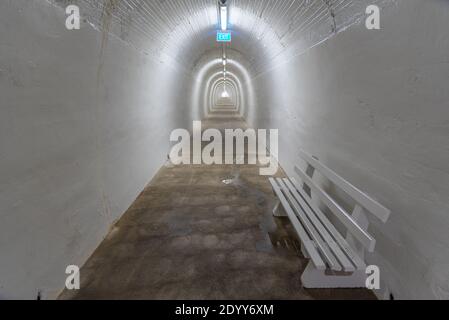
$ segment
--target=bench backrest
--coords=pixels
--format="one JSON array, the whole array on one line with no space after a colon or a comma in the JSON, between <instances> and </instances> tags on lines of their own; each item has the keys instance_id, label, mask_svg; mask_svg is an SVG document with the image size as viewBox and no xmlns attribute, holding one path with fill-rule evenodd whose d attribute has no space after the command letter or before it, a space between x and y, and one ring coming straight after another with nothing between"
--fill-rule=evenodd
<instances>
[{"instance_id":1,"label":"bench backrest","mask_svg":"<svg viewBox=\"0 0 449 320\"><path fill-rule=\"evenodd\" d=\"M307 164L306 172L295 166L295 171L298 175L304 184L304 188L319 198L319 199L339 220L347 229L348 232L354 237L367 249L371 252L374 251L376 241L367 231L369 225L364 213L370 213L385 223L388 219L390 215L391 211L357 188L327 167L313 157L300 150L300 156ZM353 212L349 213L327 192L313 179L316 171L318 172L346 194L354 201L355 205Z\"/></svg>"}]
</instances>

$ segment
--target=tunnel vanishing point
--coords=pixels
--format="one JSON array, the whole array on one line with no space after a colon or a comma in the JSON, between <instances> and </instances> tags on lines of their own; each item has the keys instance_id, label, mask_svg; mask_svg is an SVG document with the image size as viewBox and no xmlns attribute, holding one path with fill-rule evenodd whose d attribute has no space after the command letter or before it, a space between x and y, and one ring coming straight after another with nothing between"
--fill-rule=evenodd
<instances>
[{"instance_id":1,"label":"tunnel vanishing point","mask_svg":"<svg viewBox=\"0 0 449 320\"><path fill-rule=\"evenodd\" d=\"M439 0L17 0L0 2L0 299L167 299L180 300L425 299L449 299L449 1ZM230 129L235 135L236 145L224 138ZM186 139L183 151L175 145L183 135ZM259 172L268 166L276 169L267 176ZM258 131L273 135L247 134Z\"/></svg>"}]
</instances>

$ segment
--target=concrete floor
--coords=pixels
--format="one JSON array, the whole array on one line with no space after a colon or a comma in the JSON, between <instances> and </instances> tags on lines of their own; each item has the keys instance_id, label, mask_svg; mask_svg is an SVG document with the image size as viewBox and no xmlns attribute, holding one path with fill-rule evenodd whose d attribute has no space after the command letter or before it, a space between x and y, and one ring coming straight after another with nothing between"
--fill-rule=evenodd
<instances>
[{"instance_id":1,"label":"concrete floor","mask_svg":"<svg viewBox=\"0 0 449 320\"><path fill-rule=\"evenodd\" d=\"M300 244L287 218L273 218L271 213L275 200L267 177L259 176L259 169L257 165L229 166L222 165L174 166L167 164L160 171L93 254L81 270L81 289L77 291L64 291L59 299L374 299L374 295L368 290L356 289L309 290L301 287L300 276L307 263L299 250ZM208 120L202 124L206 127L225 128L245 127L245 123L234 119Z\"/></svg>"}]
</instances>

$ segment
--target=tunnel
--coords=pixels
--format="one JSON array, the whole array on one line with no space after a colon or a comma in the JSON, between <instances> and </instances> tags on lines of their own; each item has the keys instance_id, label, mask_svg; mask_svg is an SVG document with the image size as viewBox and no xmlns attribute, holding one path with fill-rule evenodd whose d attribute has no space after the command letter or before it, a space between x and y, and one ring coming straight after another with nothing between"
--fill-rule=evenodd
<instances>
[{"instance_id":1,"label":"tunnel","mask_svg":"<svg viewBox=\"0 0 449 320\"><path fill-rule=\"evenodd\" d=\"M1 1L0 13L0 299L271 299L449 299L449 2L441 0L19 0ZM251 144L251 131L267 141L227 162L175 164L173 148L186 135L189 157L208 143L224 141L231 129L241 129L245 146ZM364 283L341 285L338 279L366 273L370 265L380 272L377 287L365 288ZM269 176L259 173L260 163L251 163L251 152L271 153L266 160L275 162L279 170ZM72 289L67 283L73 269L81 275L81 288ZM218 159L235 150L231 148L213 149ZM359 260L352 259L353 249L361 256ZM314 266L309 278L301 274ZM321 260L331 275L319 268ZM303 169L305 174L301 180L296 175ZM307 288L308 280L319 285ZM370 249L361 250L359 241Z\"/></svg>"}]
</instances>

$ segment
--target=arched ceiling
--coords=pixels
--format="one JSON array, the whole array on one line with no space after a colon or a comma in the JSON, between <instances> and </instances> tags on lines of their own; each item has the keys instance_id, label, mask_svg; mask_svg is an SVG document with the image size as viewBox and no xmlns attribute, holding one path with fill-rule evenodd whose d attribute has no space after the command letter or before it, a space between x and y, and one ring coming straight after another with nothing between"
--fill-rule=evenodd
<instances>
[{"instance_id":1,"label":"arched ceiling","mask_svg":"<svg viewBox=\"0 0 449 320\"><path fill-rule=\"evenodd\" d=\"M86 21L103 31L114 35L150 55L157 57L162 62L172 60L188 69L192 68L205 52L215 48L219 52L221 46L215 42L215 33L218 28L218 0L52 0L61 5L72 3L78 4ZM282 58L284 52L291 56L307 49L349 26L362 16L367 3L373 4L391 0L228 0L229 14L229 27L233 34L232 49L241 52L251 64L254 71L258 73L266 69L268 63Z\"/></svg>"}]
</instances>

